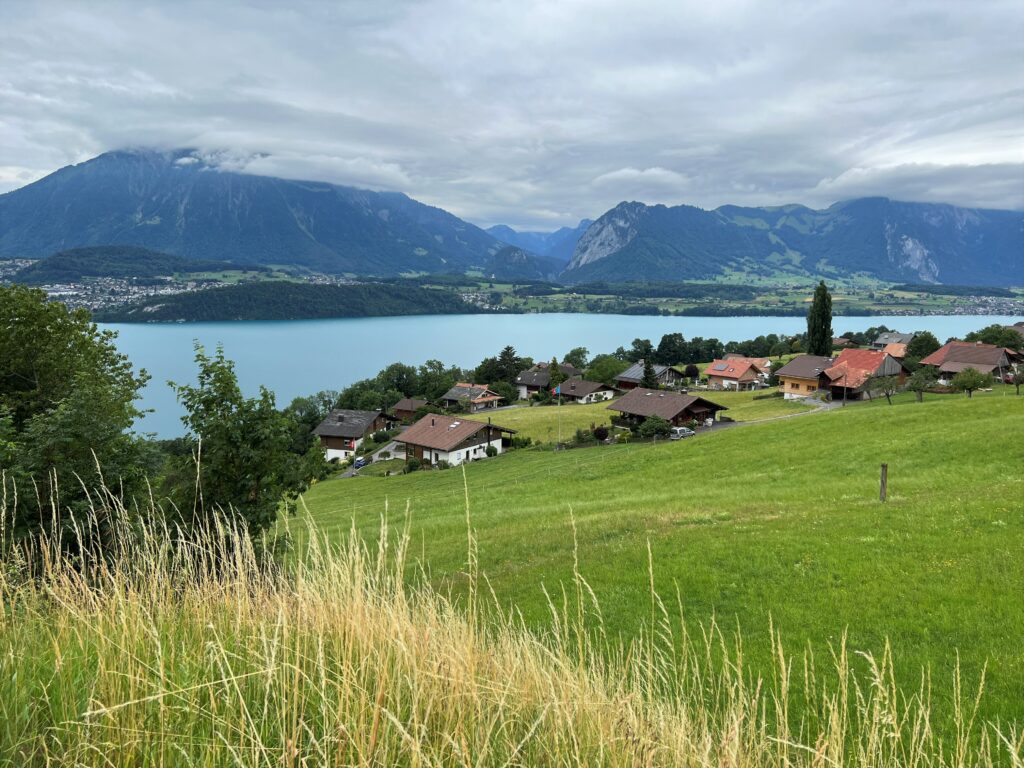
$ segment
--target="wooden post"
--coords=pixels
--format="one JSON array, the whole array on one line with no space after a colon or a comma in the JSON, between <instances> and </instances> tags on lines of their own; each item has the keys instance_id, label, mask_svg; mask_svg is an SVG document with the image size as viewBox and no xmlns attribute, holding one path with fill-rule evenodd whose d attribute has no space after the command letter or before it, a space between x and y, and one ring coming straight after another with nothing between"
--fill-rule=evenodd
<instances>
[{"instance_id":1,"label":"wooden post","mask_svg":"<svg viewBox=\"0 0 1024 768\"><path fill-rule=\"evenodd\" d=\"M881 463L880 486L880 501L885 503L887 495L887 473L888 467L887 463Z\"/></svg>"}]
</instances>

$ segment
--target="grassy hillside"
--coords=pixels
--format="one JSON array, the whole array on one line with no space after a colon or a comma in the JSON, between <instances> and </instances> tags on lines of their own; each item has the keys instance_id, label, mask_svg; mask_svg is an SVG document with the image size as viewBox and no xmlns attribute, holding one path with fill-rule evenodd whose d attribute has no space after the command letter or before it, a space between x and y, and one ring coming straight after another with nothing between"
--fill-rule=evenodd
<instances>
[{"instance_id":1,"label":"grassy hillside","mask_svg":"<svg viewBox=\"0 0 1024 768\"><path fill-rule=\"evenodd\" d=\"M305 497L311 519L331 534L355 529L372 538L387 507L393 519L409 509L414 552L425 560L434 583L463 587L466 553L465 492L479 545L479 564L499 598L539 625L549 616L544 593L571 581L573 569L571 516L577 521L580 568L598 597L608 632L631 636L648 613L648 542L653 560L656 589L671 600L677 591L688 620L697 624L713 618L742 631L748 660L761 670L770 668L769 624L774 622L788 648L810 647L821 656L848 631L851 650L881 652L888 637L896 654L898 680L916 688L922 668L929 668L938 687L950 680L958 651L967 677L976 681L988 663L985 716L1024 720L1024 662L1018 650L1024 627L1024 481L1020 469L1024 464L1024 399L998 395L986 397L932 397L924 403L870 404L723 431L676 443L603 447L557 453L529 449L467 467L465 477L457 470L394 477L328 481L313 488ZM879 462L889 463L890 500L878 503Z\"/></svg>"}]
</instances>

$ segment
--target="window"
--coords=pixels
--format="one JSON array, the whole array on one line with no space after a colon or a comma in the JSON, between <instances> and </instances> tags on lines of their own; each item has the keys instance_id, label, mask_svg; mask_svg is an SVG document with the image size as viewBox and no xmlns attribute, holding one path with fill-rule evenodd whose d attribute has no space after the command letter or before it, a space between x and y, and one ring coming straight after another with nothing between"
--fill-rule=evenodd
<instances>
[{"instance_id":1,"label":"window","mask_svg":"<svg viewBox=\"0 0 1024 768\"><path fill-rule=\"evenodd\" d=\"M807 387L806 387L808 392L812 392L815 391L815 387L812 385L807 385Z\"/></svg>"},{"instance_id":2,"label":"window","mask_svg":"<svg viewBox=\"0 0 1024 768\"><path fill-rule=\"evenodd\" d=\"M794 382L790 382L789 387L790 385L790 389L798 390L799 389L799 385L797 382L793 381Z\"/></svg>"}]
</instances>

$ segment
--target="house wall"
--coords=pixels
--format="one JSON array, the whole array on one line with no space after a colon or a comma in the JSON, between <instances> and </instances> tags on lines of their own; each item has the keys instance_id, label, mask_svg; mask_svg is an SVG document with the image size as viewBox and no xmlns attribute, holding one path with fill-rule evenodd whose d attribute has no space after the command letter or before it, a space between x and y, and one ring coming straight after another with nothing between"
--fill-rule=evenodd
<instances>
[{"instance_id":1,"label":"house wall","mask_svg":"<svg viewBox=\"0 0 1024 768\"><path fill-rule=\"evenodd\" d=\"M321 445L324 449L327 460L337 459L342 460L346 459L354 455L363 442L363 438L353 440L346 438L321 436Z\"/></svg>"},{"instance_id":2,"label":"house wall","mask_svg":"<svg viewBox=\"0 0 1024 768\"><path fill-rule=\"evenodd\" d=\"M599 390L583 398L580 398L579 401L586 404L598 402L610 401L615 393L609 389L607 390Z\"/></svg>"},{"instance_id":3,"label":"house wall","mask_svg":"<svg viewBox=\"0 0 1024 768\"><path fill-rule=\"evenodd\" d=\"M819 383L818 379L811 379L788 376L780 376L780 388L784 394L784 399L793 399L804 398L812 395L819 390Z\"/></svg>"},{"instance_id":4,"label":"house wall","mask_svg":"<svg viewBox=\"0 0 1024 768\"><path fill-rule=\"evenodd\" d=\"M709 375L708 380L709 387L713 389L738 389L742 390L751 388L757 380L757 375L750 370L739 379Z\"/></svg>"}]
</instances>

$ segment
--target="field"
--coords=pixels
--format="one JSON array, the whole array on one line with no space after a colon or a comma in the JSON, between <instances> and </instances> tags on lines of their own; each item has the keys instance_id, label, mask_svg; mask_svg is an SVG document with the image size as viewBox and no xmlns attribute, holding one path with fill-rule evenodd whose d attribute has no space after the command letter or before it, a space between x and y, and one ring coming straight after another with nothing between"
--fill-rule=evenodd
<instances>
[{"instance_id":1,"label":"field","mask_svg":"<svg viewBox=\"0 0 1024 768\"><path fill-rule=\"evenodd\" d=\"M579 568L597 596L608 634L630 638L649 614L648 547L657 591L673 604L678 596L688 622L702 626L713 618L742 633L748 666L771 670L771 625L790 649L808 648L824 659L847 632L849 649L881 655L889 642L897 660L896 678L904 688L915 689L925 668L937 690L948 691L958 655L969 687L986 675L982 717L1024 721L1024 662L1019 649L1024 629L1024 487L1024 400L1000 391L987 396L929 396L920 404L903 399L890 408L883 400L807 416L724 430L677 443L599 447L562 452L524 450L470 466L462 470L323 482L305 496L309 519L330 536L354 529L373 540L385 510L394 522L409 514L412 548L435 586L463 591L466 565L466 495L479 548L479 566L501 603L518 609L530 624L543 627L550 617L545 592L556 595L573 577L573 519L579 542ZM879 463L889 463L889 501L878 502ZM301 549L303 521L290 522ZM950 697L942 694L935 706L950 710Z\"/></svg>"},{"instance_id":2,"label":"field","mask_svg":"<svg viewBox=\"0 0 1024 768\"><path fill-rule=\"evenodd\" d=\"M558 441L559 431L563 442L569 442L577 429L589 430L592 426L609 425L614 412L609 410L606 403L572 404L510 408L494 412L491 418L495 424L517 430L521 436L529 437L536 443L553 443ZM693 391L692 394L705 397L728 408L724 414L737 421L752 421L791 415L812 410L812 406L779 398L754 399L755 395L769 394L775 390L765 389L758 392Z\"/></svg>"}]
</instances>

